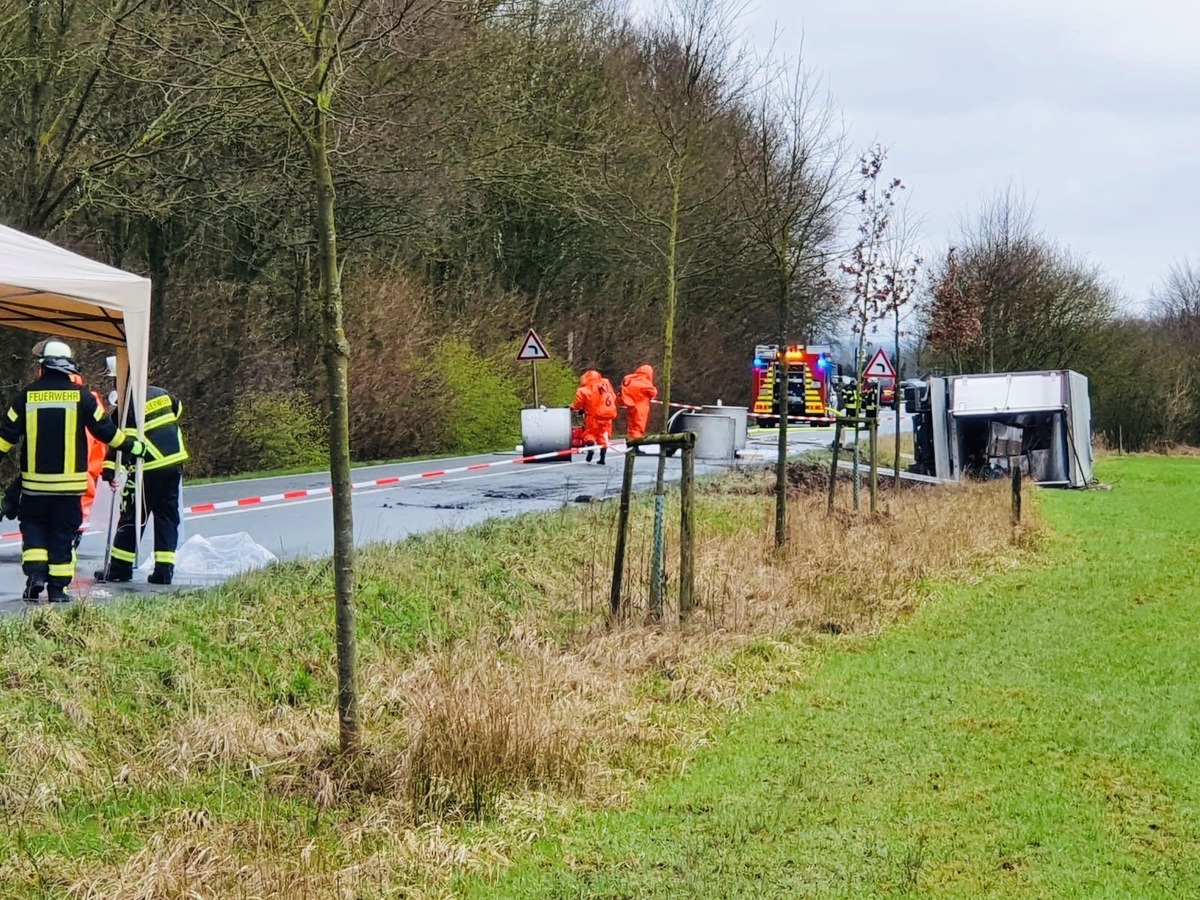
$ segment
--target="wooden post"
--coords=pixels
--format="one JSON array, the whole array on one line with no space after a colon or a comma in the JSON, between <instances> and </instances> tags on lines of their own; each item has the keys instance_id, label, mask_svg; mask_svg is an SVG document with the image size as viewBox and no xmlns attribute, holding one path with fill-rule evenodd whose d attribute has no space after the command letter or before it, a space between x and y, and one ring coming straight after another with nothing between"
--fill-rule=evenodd
<instances>
[{"instance_id":1,"label":"wooden post","mask_svg":"<svg viewBox=\"0 0 1200 900\"><path fill-rule=\"evenodd\" d=\"M870 421L871 433L871 514L873 517L880 509L880 420L876 413L876 417Z\"/></svg>"},{"instance_id":2,"label":"wooden post","mask_svg":"<svg viewBox=\"0 0 1200 900\"><path fill-rule=\"evenodd\" d=\"M682 453L681 496L680 569L679 616L681 622L685 621L694 608L694 479L695 472L694 457L695 438L693 434L689 432L687 437L692 438L684 446Z\"/></svg>"},{"instance_id":3,"label":"wooden post","mask_svg":"<svg viewBox=\"0 0 1200 900\"><path fill-rule=\"evenodd\" d=\"M832 451L832 458L828 496L827 514L833 514L835 499L835 488L837 479L838 467L842 436L842 422L839 417L835 422L835 430Z\"/></svg>"},{"instance_id":4,"label":"wooden post","mask_svg":"<svg viewBox=\"0 0 1200 900\"><path fill-rule=\"evenodd\" d=\"M667 447L679 447L685 449L694 446L695 435L689 432L684 433L647 435L633 441L627 441L626 463L622 487L622 496L618 524L617 548L615 553L613 579L610 597L610 612L614 616L620 611L621 591L630 502L633 488L633 472L635 452L638 447L648 444L658 445L661 468ZM657 622L661 617L661 610L665 565L656 571L652 564L651 573L650 598L651 602L650 615ZM656 505L662 502L661 495L655 494Z\"/></svg>"},{"instance_id":5,"label":"wooden post","mask_svg":"<svg viewBox=\"0 0 1200 900\"><path fill-rule=\"evenodd\" d=\"M1021 513L1022 499L1021 495L1022 487L1022 473L1019 465L1015 465L1010 459L1010 466L1012 466L1012 478L1011 482L1012 504L1012 524L1015 526L1021 524Z\"/></svg>"},{"instance_id":6,"label":"wooden post","mask_svg":"<svg viewBox=\"0 0 1200 900\"><path fill-rule=\"evenodd\" d=\"M629 517L636 455L631 446L626 452L618 520L618 527L610 599L610 616L615 619L620 613L621 596Z\"/></svg>"}]
</instances>

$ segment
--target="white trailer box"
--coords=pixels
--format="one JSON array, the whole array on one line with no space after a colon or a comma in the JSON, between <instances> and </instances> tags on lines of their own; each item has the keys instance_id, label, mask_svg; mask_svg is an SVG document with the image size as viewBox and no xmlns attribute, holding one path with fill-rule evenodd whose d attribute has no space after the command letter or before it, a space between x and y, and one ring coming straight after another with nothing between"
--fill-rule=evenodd
<instances>
[{"instance_id":1,"label":"white trailer box","mask_svg":"<svg viewBox=\"0 0 1200 900\"><path fill-rule=\"evenodd\" d=\"M1041 484L1086 488L1092 479L1091 412L1087 378L1070 370L1037 372L1002 373L956 376L946 379L947 415L945 430L937 427L935 409L935 442L943 438L948 445L949 471L942 470L942 454L938 451L938 476L959 480L965 475L1009 470L1012 465L1019 465Z\"/></svg>"}]
</instances>

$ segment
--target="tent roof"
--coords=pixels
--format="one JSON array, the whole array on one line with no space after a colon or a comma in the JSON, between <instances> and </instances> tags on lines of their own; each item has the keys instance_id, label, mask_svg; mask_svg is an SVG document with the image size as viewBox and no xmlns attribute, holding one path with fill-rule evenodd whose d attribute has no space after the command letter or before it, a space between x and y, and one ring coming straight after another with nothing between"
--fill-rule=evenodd
<instances>
[{"instance_id":1,"label":"tent roof","mask_svg":"<svg viewBox=\"0 0 1200 900\"><path fill-rule=\"evenodd\" d=\"M127 318L148 329L150 283L148 279L102 264L0 224L0 325L96 342L123 345L131 335L127 334Z\"/></svg>"}]
</instances>

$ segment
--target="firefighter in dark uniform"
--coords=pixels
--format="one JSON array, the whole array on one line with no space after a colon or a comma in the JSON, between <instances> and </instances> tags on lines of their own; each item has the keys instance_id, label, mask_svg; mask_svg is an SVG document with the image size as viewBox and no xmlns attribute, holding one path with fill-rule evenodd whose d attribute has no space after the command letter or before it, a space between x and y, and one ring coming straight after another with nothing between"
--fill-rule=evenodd
<instances>
[{"instance_id":1,"label":"firefighter in dark uniform","mask_svg":"<svg viewBox=\"0 0 1200 900\"><path fill-rule=\"evenodd\" d=\"M879 410L880 390L878 383L874 381L868 381L862 396L864 418L877 418Z\"/></svg>"},{"instance_id":2,"label":"firefighter in dark uniform","mask_svg":"<svg viewBox=\"0 0 1200 900\"><path fill-rule=\"evenodd\" d=\"M142 513L143 528L148 517L152 515L154 523L154 568L147 580L153 584L168 585L172 583L179 533L182 466L189 456L179 422L182 415L182 405L178 398L159 387L149 385L144 412L144 439ZM139 537L131 486L134 479L131 472L127 478L119 521L108 570L96 572L96 579L111 582L127 582L132 580ZM101 477L113 484L117 468L115 452L110 451ZM125 419L127 429L134 427L135 418L130 410ZM115 368L108 373L115 375Z\"/></svg>"},{"instance_id":3,"label":"firefighter in dark uniform","mask_svg":"<svg viewBox=\"0 0 1200 900\"><path fill-rule=\"evenodd\" d=\"M844 392L844 403L845 415L849 418L856 418L859 414L861 398L857 381L851 380Z\"/></svg>"},{"instance_id":4,"label":"firefighter in dark uniform","mask_svg":"<svg viewBox=\"0 0 1200 900\"><path fill-rule=\"evenodd\" d=\"M88 486L88 433L135 458L146 452L143 443L107 418L90 390L71 381L77 370L69 345L52 339L45 344L39 363L39 378L16 396L0 426L0 453L7 453L23 438L21 457L21 494L19 517L22 540L22 567L27 579L23 599L36 602L45 586L50 602L67 602L66 589L75 573L74 537L82 522L81 499Z\"/></svg>"}]
</instances>

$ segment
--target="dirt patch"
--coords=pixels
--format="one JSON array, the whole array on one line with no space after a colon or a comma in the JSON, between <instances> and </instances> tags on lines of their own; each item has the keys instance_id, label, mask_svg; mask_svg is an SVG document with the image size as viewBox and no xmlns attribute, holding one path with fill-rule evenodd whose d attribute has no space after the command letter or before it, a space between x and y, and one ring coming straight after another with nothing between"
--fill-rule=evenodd
<instances>
[{"instance_id":1,"label":"dirt patch","mask_svg":"<svg viewBox=\"0 0 1200 900\"><path fill-rule=\"evenodd\" d=\"M762 468L739 470L724 477L721 482L713 485L708 492L744 496L760 496L773 495L775 490L775 465L769 465ZM789 462L787 469L788 495L794 498L828 493L829 464L807 461ZM925 491L938 486L930 483L905 480L902 491ZM893 479L887 475L880 475L878 482L881 495L894 492ZM850 485L852 481L852 470L838 467L838 485ZM865 492L869 473L869 467L863 464L861 483Z\"/></svg>"}]
</instances>

